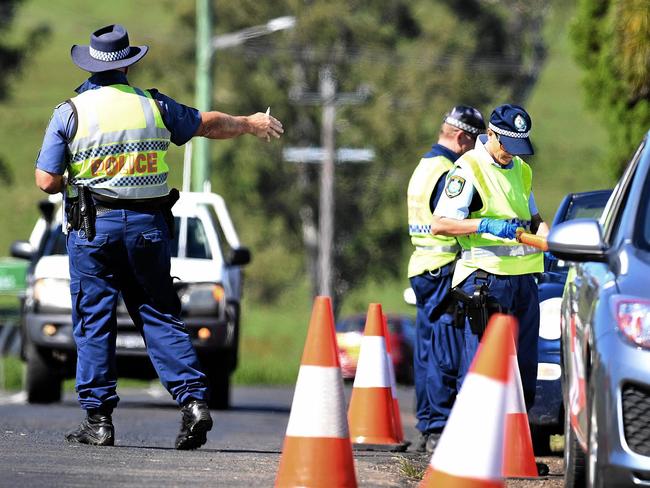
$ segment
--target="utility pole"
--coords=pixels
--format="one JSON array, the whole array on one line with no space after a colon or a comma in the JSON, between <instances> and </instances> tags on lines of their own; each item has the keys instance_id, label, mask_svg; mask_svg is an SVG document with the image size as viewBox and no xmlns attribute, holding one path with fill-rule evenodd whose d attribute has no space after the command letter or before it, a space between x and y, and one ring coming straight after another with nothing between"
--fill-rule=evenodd
<instances>
[{"instance_id":1,"label":"utility pole","mask_svg":"<svg viewBox=\"0 0 650 488\"><path fill-rule=\"evenodd\" d=\"M328 64L321 67L319 74L319 93L301 93L290 96L297 102L306 105L322 105L321 143L322 147L322 163L320 175L319 212L318 285L318 294L326 296L333 296L332 282L335 202L334 198L336 150L335 137L336 107L347 104L359 104L369 97L367 91L361 90L355 93L338 93L332 67Z\"/></svg>"},{"instance_id":2,"label":"utility pole","mask_svg":"<svg viewBox=\"0 0 650 488\"><path fill-rule=\"evenodd\" d=\"M318 260L319 280L319 293L323 296L332 296L332 254L334 235L334 214L335 210L334 189L335 141L336 101L336 86L332 74L331 66L322 67L319 78L319 92L323 104L322 115L321 144L325 153L321 169L320 182L319 209L320 244Z\"/></svg>"},{"instance_id":3,"label":"utility pole","mask_svg":"<svg viewBox=\"0 0 650 488\"><path fill-rule=\"evenodd\" d=\"M196 0L196 7L196 88L196 108L201 112L210 110L212 103L213 82L212 78L213 58L212 46L213 14L212 0ZM192 191L198 192L203 191L204 181L208 181L209 150L208 139L198 136L193 142L193 158L191 186Z\"/></svg>"},{"instance_id":4,"label":"utility pole","mask_svg":"<svg viewBox=\"0 0 650 488\"><path fill-rule=\"evenodd\" d=\"M240 45L250 39L293 28L295 24L295 16L285 16L272 19L264 24L251 27L223 35L213 36L213 19L214 15L213 0L196 0L196 78L195 83L196 97L195 104L198 111L210 111L212 106L214 53L216 50L229 48ZM194 140L191 189L196 192L205 191L207 181L209 188L210 174L209 151L209 139L199 137Z\"/></svg>"}]
</instances>

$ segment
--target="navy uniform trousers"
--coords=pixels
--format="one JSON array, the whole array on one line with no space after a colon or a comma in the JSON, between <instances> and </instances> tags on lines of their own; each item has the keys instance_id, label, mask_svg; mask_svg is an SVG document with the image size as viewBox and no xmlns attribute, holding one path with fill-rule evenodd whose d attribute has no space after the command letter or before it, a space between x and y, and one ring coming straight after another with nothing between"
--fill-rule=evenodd
<instances>
[{"instance_id":1,"label":"navy uniform trousers","mask_svg":"<svg viewBox=\"0 0 650 488\"><path fill-rule=\"evenodd\" d=\"M76 387L80 404L85 409L111 409L117 405L119 399L116 393L117 380L115 359L116 339L116 306L120 291L130 316L143 337L150 357L163 385L180 405L191 399L205 400L207 396L205 375L200 371L199 363L184 324L180 319L180 302L172 284L170 273L170 258L169 231L161 212L138 212L126 210L112 210L96 217L96 236L90 242L83 231L70 231L67 240L70 268L73 324L78 357L77 362Z\"/></svg>"},{"instance_id":2,"label":"navy uniform trousers","mask_svg":"<svg viewBox=\"0 0 650 488\"><path fill-rule=\"evenodd\" d=\"M427 272L409 279L416 296L417 313L416 318L416 335L414 357L414 375L416 395L416 428L422 433L440 432L445 426L458 391L459 384L457 380L463 347L463 330L454 326L454 316L448 312L451 301L450 293L453 262L433 272Z\"/></svg>"},{"instance_id":3,"label":"navy uniform trousers","mask_svg":"<svg viewBox=\"0 0 650 488\"><path fill-rule=\"evenodd\" d=\"M515 316L518 322L517 356L527 410L532 407L535 398L538 358L538 341L540 316L537 285L532 274L518 275L498 275L488 274L487 280L477 279L475 272L462 283L461 288L471 296L474 292L477 284L487 283L490 300L498 303L502 307L502 312ZM463 357L461 362L460 381L465 377L478 348L480 338L471 331L468 319L466 317Z\"/></svg>"}]
</instances>

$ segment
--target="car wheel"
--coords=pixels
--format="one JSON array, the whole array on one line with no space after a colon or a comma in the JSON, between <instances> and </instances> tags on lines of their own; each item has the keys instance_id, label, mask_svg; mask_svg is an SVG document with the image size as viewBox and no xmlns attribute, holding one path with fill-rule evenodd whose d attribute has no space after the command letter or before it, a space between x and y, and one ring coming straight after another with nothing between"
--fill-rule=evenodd
<instances>
[{"instance_id":1,"label":"car wheel","mask_svg":"<svg viewBox=\"0 0 650 488\"><path fill-rule=\"evenodd\" d=\"M58 373L57 368L48 361L45 352L40 350L32 344L27 343L26 356L27 361L25 379L25 387L27 394L27 399L29 403L52 403L61 401L62 391L62 376Z\"/></svg>"},{"instance_id":2,"label":"car wheel","mask_svg":"<svg viewBox=\"0 0 650 488\"><path fill-rule=\"evenodd\" d=\"M230 406L230 383L231 369L226 367L224 361L218 361L209 365L206 372L208 378L209 388L209 396L208 405L210 409L227 410Z\"/></svg>"},{"instance_id":3,"label":"car wheel","mask_svg":"<svg viewBox=\"0 0 650 488\"><path fill-rule=\"evenodd\" d=\"M601 488L605 486L598 466L598 453L599 449L598 434L598 422L596 404L596 395L591 391L591 397L589 415L590 415L589 426L588 451L587 456L587 487L592 488Z\"/></svg>"},{"instance_id":4,"label":"car wheel","mask_svg":"<svg viewBox=\"0 0 650 488\"><path fill-rule=\"evenodd\" d=\"M567 411L565 415L564 426L565 445L564 452L564 486L567 488L583 488L585 485L585 454L578 442L575 434L572 429L570 422L570 415Z\"/></svg>"}]
</instances>

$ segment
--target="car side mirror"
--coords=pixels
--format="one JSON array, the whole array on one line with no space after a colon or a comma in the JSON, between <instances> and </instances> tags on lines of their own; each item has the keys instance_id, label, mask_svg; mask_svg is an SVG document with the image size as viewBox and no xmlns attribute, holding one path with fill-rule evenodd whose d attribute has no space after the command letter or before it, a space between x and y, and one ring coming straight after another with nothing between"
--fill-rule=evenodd
<instances>
[{"instance_id":1,"label":"car side mirror","mask_svg":"<svg viewBox=\"0 0 650 488\"><path fill-rule=\"evenodd\" d=\"M549 251L556 257L567 261L582 262L592 261L601 262L606 262L608 259L608 248L603 239L601 227L597 220L591 219L575 219L560 224L554 227L549 234L547 240Z\"/></svg>"},{"instance_id":2,"label":"car side mirror","mask_svg":"<svg viewBox=\"0 0 650 488\"><path fill-rule=\"evenodd\" d=\"M231 254L228 263L230 265L236 266L240 266L248 264L251 260L251 254L249 249L245 247L234 248Z\"/></svg>"},{"instance_id":3,"label":"car side mirror","mask_svg":"<svg viewBox=\"0 0 650 488\"><path fill-rule=\"evenodd\" d=\"M54 214L55 207L54 203L48 200L41 200L38 205L40 211L43 218L48 224L52 222Z\"/></svg>"},{"instance_id":4,"label":"car side mirror","mask_svg":"<svg viewBox=\"0 0 650 488\"><path fill-rule=\"evenodd\" d=\"M34 254L34 250L32 246L28 241L22 240L16 240L11 244L10 248L10 252L11 256L22 259L31 260Z\"/></svg>"}]
</instances>

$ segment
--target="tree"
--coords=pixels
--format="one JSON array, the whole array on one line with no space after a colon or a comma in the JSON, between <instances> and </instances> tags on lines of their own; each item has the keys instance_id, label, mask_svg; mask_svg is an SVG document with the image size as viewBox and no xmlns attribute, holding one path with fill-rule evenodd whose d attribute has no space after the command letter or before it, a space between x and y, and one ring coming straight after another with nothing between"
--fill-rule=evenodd
<instances>
[{"instance_id":1,"label":"tree","mask_svg":"<svg viewBox=\"0 0 650 488\"><path fill-rule=\"evenodd\" d=\"M541 52L537 43L539 17L545 9L534 10L541 2L508 1L499 3L476 0L398 0L351 2L344 0L290 0L262 3L252 0L218 3L215 10L218 33L235 31L283 15L296 15L298 24L292 31L252 40L240 47L216 52L215 108L232 113L249 113L270 107L285 124L284 146L318 146L320 142L320 108L301 105L296 94L317 91L319 71L324 64L332 67L340 92L353 92L364 86L372 95L363 105L340 107L337 112L336 137L338 147L372 147L377 155L374 163L336 166L335 303L338 307L347 291L371 278L380 280L401 275L409 248L406 230L406 184L419 158L435 140L445 111L457 103L472 104L487 110L499 100L522 102L535 71ZM260 299L270 301L309 270L310 256L305 259L304 247L313 241L318 212L318 165L296 165L282 161L281 144L266 145L248 138L214 144L213 186L226 196L239 222L243 222L242 236L255 252L249 289ZM517 43L509 42L516 35Z\"/></svg>"},{"instance_id":2,"label":"tree","mask_svg":"<svg viewBox=\"0 0 650 488\"><path fill-rule=\"evenodd\" d=\"M584 84L589 106L600 113L607 124L610 136L611 158L614 171L620 173L643 136L650 127L650 3L646 0L580 0L572 30L576 58L585 70Z\"/></svg>"},{"instance_id":3,"label":"tree","mask_svg":"<svg viewBox=\"0 0 650 488\"><path fill-rule=\"evenodd\" d=\"M25 62L29 53L34 51L38 44L47 34L48 30L45 26L40 26L28 32L24 37L21 43L17 44L4 40L7 32L10 28L17 9L22 0L3 0L0 4L0 66L2 66L2 70L0 70L0 101L7 99L10 95L10 87L12 82ZM6 183L12 183L12 174L9 167L0 156L0 179Z\"/></svg>"}]
</instances>

